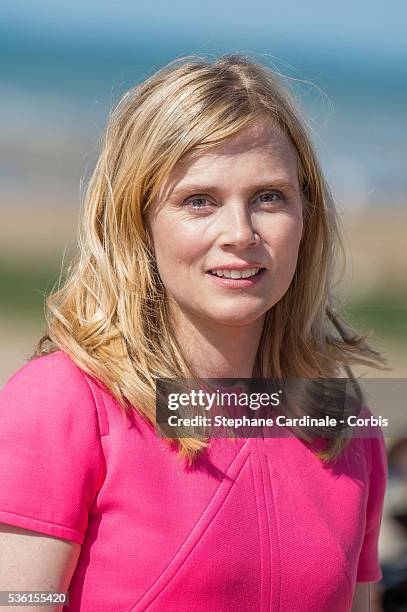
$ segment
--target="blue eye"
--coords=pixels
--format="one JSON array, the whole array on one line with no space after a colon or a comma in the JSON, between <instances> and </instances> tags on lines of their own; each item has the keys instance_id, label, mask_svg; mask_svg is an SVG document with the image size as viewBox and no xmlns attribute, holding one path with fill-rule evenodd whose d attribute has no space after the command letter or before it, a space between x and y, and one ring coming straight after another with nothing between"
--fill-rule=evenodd
<instances>
[{"instance_id":1,"label":"blue eye","mask_svg":"<svg viewBox=\"0 0 407 612\"><path fill-rule=\"evenodd\" d=\"M260 195L258 197L262 203L274 202L283 199L283 195L279 192L267 192Z\"/></svg>"},{"instance_id":2,"label":"blue eye","mask_svg":"<svg viewBox=\"0 0 407 612\"><path fill-rule=\"evenodd\" d=\"M189 199L184 202L184 205L190 205L194 209L200 209L206 207L202 205L203 202L207 202L208 200L204 197L194 197ZM194 205L194 203L196 203L199 205Z\"/></svg>"}]
</instances>

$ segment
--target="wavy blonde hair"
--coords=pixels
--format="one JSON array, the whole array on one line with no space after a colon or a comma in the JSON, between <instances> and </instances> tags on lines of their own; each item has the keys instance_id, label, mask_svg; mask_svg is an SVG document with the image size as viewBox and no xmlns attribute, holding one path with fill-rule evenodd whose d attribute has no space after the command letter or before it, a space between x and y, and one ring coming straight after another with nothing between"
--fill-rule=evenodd
<instances>
[{"instance_id":1,"label":"wavy blonde hair","mask_svg":"<svg viewBox=\"0 0 407 612\"><path fill-rule=\"evenodd\" d=\"M100 156L88 186L81 216L78 249L61 286L46 299L47 329L35 348L34 357L63 349L80 368L103 382L125 411L137 410L148 421L155 425L155 378L199 378L187 361L175 336L168 310L168 299L157 269L150 237L145 224L146 211L175 165L186 157L207 150L260 118L269 119L287 135L297 151L299 180L304 198L304 228L295 275L285 296L267 313L255 363L254 375L260 378L315 378L345 375L353 378L350 365L357 363L380 368L385 360L366 343L366 337L355 333L335 309L332 294L333 267L341 246L335 207L308 134L293 97L278 75L269 68L241 55L226 55L212 62L195 56L175 60L126 93L110 115ZM208 445L208 439L181 438L176 441L180 457L190 461ZM337 458L350 439L332 438L318 455L324 462Z\"/></svg>"}]
</instances>

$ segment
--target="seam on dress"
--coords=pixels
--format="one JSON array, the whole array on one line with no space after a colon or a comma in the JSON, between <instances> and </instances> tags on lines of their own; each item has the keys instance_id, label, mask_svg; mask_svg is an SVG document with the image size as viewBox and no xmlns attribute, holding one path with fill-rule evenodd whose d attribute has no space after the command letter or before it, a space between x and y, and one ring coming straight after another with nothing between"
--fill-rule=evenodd
<instances>
[{"instance_id":1,"label":"seam on dress","mask_svg":"<svg viewBox=\"0 0 407 612\"><path fill-rule=\"evenodd\" d=\"M350 593L352 593L354 588L354 583L350 571L349 567L347 567L351 565L345 550L340 546L334 538L332 540L336 547L340 556L341 561L340 562L340 566L346 579L348 584L348 588L350 589ZM278 534L278 539L280 543L281 541L280 535L278 529L278 525L276 522L276 526ZM275 501L273 493L272 494L273 502L275 513L276 511ZM267 456L267 462L269 466L269 469L271 469L270 459ZM348 562L348 566L346 563L342 561L342 556Z\"/></svg>"},{"instance_id":2,"label":"seam on dress","mask_svg":"<svg viewBox=\"0 0 407 612\"><path fill-rule=\"evenodd\" d=\"M88 514L91 507L96 500L97 496L101 489L105 480L107 473L107 466L106 459L101 439L100 425L99 418L98 406L96 400L93 390L84 372L79 368L78 368L88 388L93 400L96 416L98 427L99 449L101 460L101 462L96 489L96 493L92 502L88 508Z\"/></svg>"},{"instance_id":3,"label":"seam on dress","mask_svg":"<svg viewBox=\"0 0 407 612\"><path fill-rule=\"evenodd\" d=\"M376 577L379 576L381 572L380 568L378 568L374 571L372 570L364 572L359 572L356 577L356 582L361 581L365 581L376 580L378 581L382 579Z\"/></svg>"},{"instance_id":4,"label":"seam on dress","mask_svg":"<svg viewBox=\"0 0 407 612\"><path fill-rule=\"evenodd\" d=\"M261 581L263 581L265 572L264 567L264 556L265 552L264 550L263 543L260 532L260 511L258 501L256 494L255 479L252 461L250 464L251 468L252 478L254 485L254 493L257 515L257 528L258 536L260 544L260 555ZM264 592L261 587L260 593L259 612L262 612L263 600L262 596ZM263 582L260 583L263 584Z\"/></svg>"},{"instance_id":5,"label":"seam on dress","mask_svg":"<svg viewBox=\"0 0 407 612\"><path fill-rule=\"evenodd\" d=\"M272 537L268 511L265 487L264 475L258 439L256 437L256 447L258 460L259 462L262 487L263 499L265 509L265 513L267 528L269 548L270 558L269 592L268 601L269 608L271 611L274 596L273 587L273 566L275 562L273 554ZM277 605L276 609L278 610L279 606L280 595L278 591L276 601ZM274 503L274 497L271 490L272 497ZM266 457L266 463L267 461L267 455Z\"/></svg>"},{"instance_id":6,"label":"seam on dress","mask_svg":"<svg viewBox=\"0 0 407 612\"><path fill-rule=\"evenodd\" d=\"M364 535L365 537L367 526L367 514L369 502L369 498L371 493L371 485L373 473L373 443L372 438L367 438L369 443L368 460L368 488L366 498L365 523L365 531ZM364 537L362 543L362 547L357 561L356 572L356 576L355 581L358 582L358 579L362 579L362 581L369 581L371 576L377 576L377 569L381 572L381 567L372 570L359 571L360 556L364 543ZM366 455L366 444L365 446L365 457Z\"/></svg>"},{"instance_id":7,"label":"seam on dress","mask_svg":"<svg viewBox=\"0 0 407 612\"><path fill-rule=\"evenodd\" d=\"M88 388L92 396L96 413L98 423L99 431L99 436L102 437L109 434L109 424L107 414L104 416L100 416L99 408L106 413L106 408L102 397L101 399L99 391L97 399L95 393L93 386L89 380L86 374L80 369L83 378L86 382ZM107 432L101 430L101 422L99 421L103 421L104 428L107 424ZM104 403L102 407L100 407L100 402Z\"/></svg>"},{"instance_id":8,"label":"seam on dress","mask_svg":"<svg viewBox=\"0 0 407 612\"><path fill-rule=\"evenodd\" d=\"M209 512L217 496L221 497L219 492L222 486L227 480L227 476L235 465L248 441L248 439L239 450L228 469L218 487L215 494L205 508L195 524L175 554L157 578L153 582L148 589L128 611L129 612L136 611L141 602L148 596L165 573L170 571L175 564L176 568L165 584L142 609L147 610L161 594L162 594L172 581L188 559L205 534L207 530L212 524L215 518L227 499L238 477L251 455L249 454L244 459L227 491L209 522L204 528L197 540L193 543L192 547L187 553L183 560L177 566L177 557L182 555L183 548L187 547L191 540L194 536L194 532L199 532L200 528L200 523L207 519L205 515Z\"/></svg>"},{"instance_id":9,"label":"seam on dress","mask_svg":"<svg viewBox=\"0 0 407 612\"><path fill-rule=\"evenodd\" d=\"M277 601L277 607L276 609L280 610L281 590L281 579L282 581L281 567L280 544L281 540L279 528L279 524L277 518L277 509L276 502L271 481L271 466L268 458L266 455L266 464L268 468L269 482L269 486L272 499L273 508L274 516L274 525L276 532L276 544L275 549L278 555L278 578ZM270 528L270 544L273 551L273 534Z\"/></svg>"},{"instance_id":10,"label":"seam on dress","mask_svg":"<svg viewBox=\"0 0 407 612\"><path fill-rule=\"evenodd\" d=\"M12 516L21 517L26 518L40 524L56 526L69 531L75 534L79 535L80 538L83 539L83 534L77 530L73 528L51 521L45 521L32 516L17 512L13 512L3 508L0 508L0 512Z\"/></svg>"}]
</instances>

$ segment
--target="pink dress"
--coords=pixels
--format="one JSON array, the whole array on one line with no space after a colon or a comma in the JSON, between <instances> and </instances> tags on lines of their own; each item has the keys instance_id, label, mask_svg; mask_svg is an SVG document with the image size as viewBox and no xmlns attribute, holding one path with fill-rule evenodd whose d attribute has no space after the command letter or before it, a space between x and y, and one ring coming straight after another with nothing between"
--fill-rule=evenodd
<instances>
[{"instance_id":1,"label":"pink dress","mask_svg":"<svg viewBox=\"0 0 407 612\"><path fill-rule=\"evenodd\" d=\"M217 612L246 611L305 612L343 612L350 611L355 583L381 580L377 546L387 475L387 464L383 438L354 438L340 459L332 467L325 467L306 445L297 438L270 439L214 439L194 468L185 467L170 448L139 415L124 419L115 400L103 385L81 371L64 352L60 351L28 362L11 377L0 393L0 521L82 544L81 553L69 588L70 610L99 612L162 611Z\"/></svg>"}]
</instances>

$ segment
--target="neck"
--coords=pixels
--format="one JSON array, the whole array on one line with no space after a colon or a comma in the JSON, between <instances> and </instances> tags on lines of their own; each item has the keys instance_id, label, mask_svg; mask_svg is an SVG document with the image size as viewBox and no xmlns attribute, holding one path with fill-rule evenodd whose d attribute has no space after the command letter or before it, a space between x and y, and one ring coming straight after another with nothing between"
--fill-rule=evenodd
<instances>
[{"instance_id":1,"label":"neck","mask_svg":"<svg viewBox=\"0 0 407 612\"><path fill-rule=\"evenodd\" d=\"M176 336L178 342L188 362L194 370L198 377L205 378L252 378L255 361L264 323L264 316L248 324L239 326L221 324L193 315L178 308L175 317L173 317Z\"/></svg>"}]
</instances>

